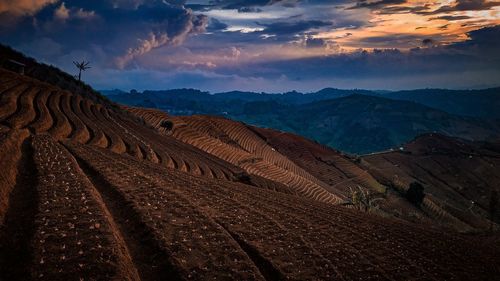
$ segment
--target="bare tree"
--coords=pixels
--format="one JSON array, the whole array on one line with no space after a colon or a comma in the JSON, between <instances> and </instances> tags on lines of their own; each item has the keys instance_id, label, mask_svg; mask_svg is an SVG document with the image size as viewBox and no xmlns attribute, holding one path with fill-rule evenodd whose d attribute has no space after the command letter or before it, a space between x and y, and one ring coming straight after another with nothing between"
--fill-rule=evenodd
<instances>
[{"instance_id":1,"label":"bare tree","mask_svg":"<svg viewBox=\"0 0 500 281\"><path fill-rule=\"evenodd\" d=\"M90 62L89 61L85 62L84 60L81 62L73 61L73 64L79 69L78 80L79 81L81 81L81 75L82 71L84 71L91 68L92 67L88 66Z\"/></svg>"}]
</instances>

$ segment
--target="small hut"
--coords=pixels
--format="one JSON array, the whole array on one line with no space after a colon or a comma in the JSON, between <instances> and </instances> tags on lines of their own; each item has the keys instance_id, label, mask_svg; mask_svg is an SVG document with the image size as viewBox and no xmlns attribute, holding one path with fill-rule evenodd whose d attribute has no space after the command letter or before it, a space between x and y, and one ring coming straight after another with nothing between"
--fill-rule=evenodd
<instances>
[{"instance_id":1,"label":"small hut","mask_svg":"<svg viewBox=\"0 0 500 281\"><path fill-rule=\"evenodd\" d=\"M22 75L26 74L25 73L25 64L22 63L18 61L11 59L10 59L5 62L4 67L5 68L9 70L13 71Z\"/></svg>"}]
</instances>

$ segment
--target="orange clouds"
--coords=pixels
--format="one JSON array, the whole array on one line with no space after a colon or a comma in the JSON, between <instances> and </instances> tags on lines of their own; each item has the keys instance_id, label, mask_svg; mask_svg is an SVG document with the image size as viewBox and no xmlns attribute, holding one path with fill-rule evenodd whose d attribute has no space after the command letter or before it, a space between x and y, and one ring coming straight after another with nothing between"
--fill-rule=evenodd
<instances>
[{"instance_id":1,"label":"orange clouds","mask_svg":"<svg viewBox=\"0 0 500 281\"><path fill-rule=\"evenodd\" d=\"M390 48L409 49L422 46L422 38L432 38L437 44L447 44L468 39L465 33L480 27L500 24L500 2L488 1L432 1L410 0L405 3L385 6L370 10L370 24L353 30L337 29L316 35L319 38L334 40L346 50L382 48ZM387 38L389 41L375 40L378 38ZM350 36L343 36L349 31ZM469 2L477 3L472 6Z\"/></svg>"},{"instance_id":2,"label":"orange clouds","mask_svg":"<svg viewBox=\"0 0 500 281\"><path fill-rule=\"evenodd\" d=\"M56 3L60 0L2 0L0 3L0 13L9 13L15 15L32 15L34 14L48 4Z\"/></svg>"}]
</instances>

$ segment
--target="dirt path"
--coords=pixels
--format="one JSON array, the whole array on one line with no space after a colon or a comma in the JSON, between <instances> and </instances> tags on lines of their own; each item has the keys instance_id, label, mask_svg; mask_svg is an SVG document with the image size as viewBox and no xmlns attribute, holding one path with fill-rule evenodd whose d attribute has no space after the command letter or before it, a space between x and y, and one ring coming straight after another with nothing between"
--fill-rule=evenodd
<instances>
[{"instance_id":1,"label":"dirt path","mask_svg":"<svg viewBox=\"0 0 500 281\"><path fill-rule=\"evenodd\" d=\"M37 181L36 171L33 160L33 150L29 140L25 140L22 146L22 157L18 166L18 175L16 180L16 184L10 196L10 205L6 215L5 222L0 231L0 280L10 281L19 280L31 280L29 267L31 262L32 253L30 244L34 233L34 221L38 204L38 200L36 191Z\"/></svg>"},{"instance_id":2,"label":"dirt path","mask_svg":"<svg viewBox=\"0 0 500 281\"><path fill-rule=\"evenodd\" d=\"M273 265L271 261L262 256L256 248L249 244L235 233L229 230L229 228L223 223L217 220L217 222L235 241L240 247L248 256L252 261L266 281L277 280L286 280L286 277Z\"/></svg>"},{"instance_id":3,"label":"dirt path","mask_svg":"<svg viewBox=\"0 0 500 281\"><path fill-rule=\"evenodd\" d=\"M121 194L114 189L103 177L89 166L86 162L74 155L80 167L94 186L99 192L119 229L124 240L142 281L167 280L182 280L174 268L168 261L168 257L158 244L151 233L147 229L146 225L140 220L140 216L134 211L132 207L126 204L124 199Z\"/></svg>"}]
</instances>

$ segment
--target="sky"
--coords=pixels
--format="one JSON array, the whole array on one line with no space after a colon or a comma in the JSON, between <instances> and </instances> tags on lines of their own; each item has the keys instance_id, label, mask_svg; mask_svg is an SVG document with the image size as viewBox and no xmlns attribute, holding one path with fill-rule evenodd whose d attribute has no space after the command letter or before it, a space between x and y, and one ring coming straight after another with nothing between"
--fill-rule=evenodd
<instances>
[{"instance_id":1,"label":"sky","mask_svg":"<svg viewBox=\"0 0 500 281\"><path fill-rule=\"evenodd\" d=\"M214 92L237 90L250 91L281 92L293 90L312 92L326 87L394 90L424 88L447 88L454 89L500 87L500 0L452 0L436 1L414 0L367 0L355 1L333 0L49 0L0 0L0 42L11 46L43 62L54 65L72 74L77 74L72 61L89 60L92 68L82 74L83 80L97 89L145 90L150 89L194 88Z\"/></svg>"}]
</instances>

